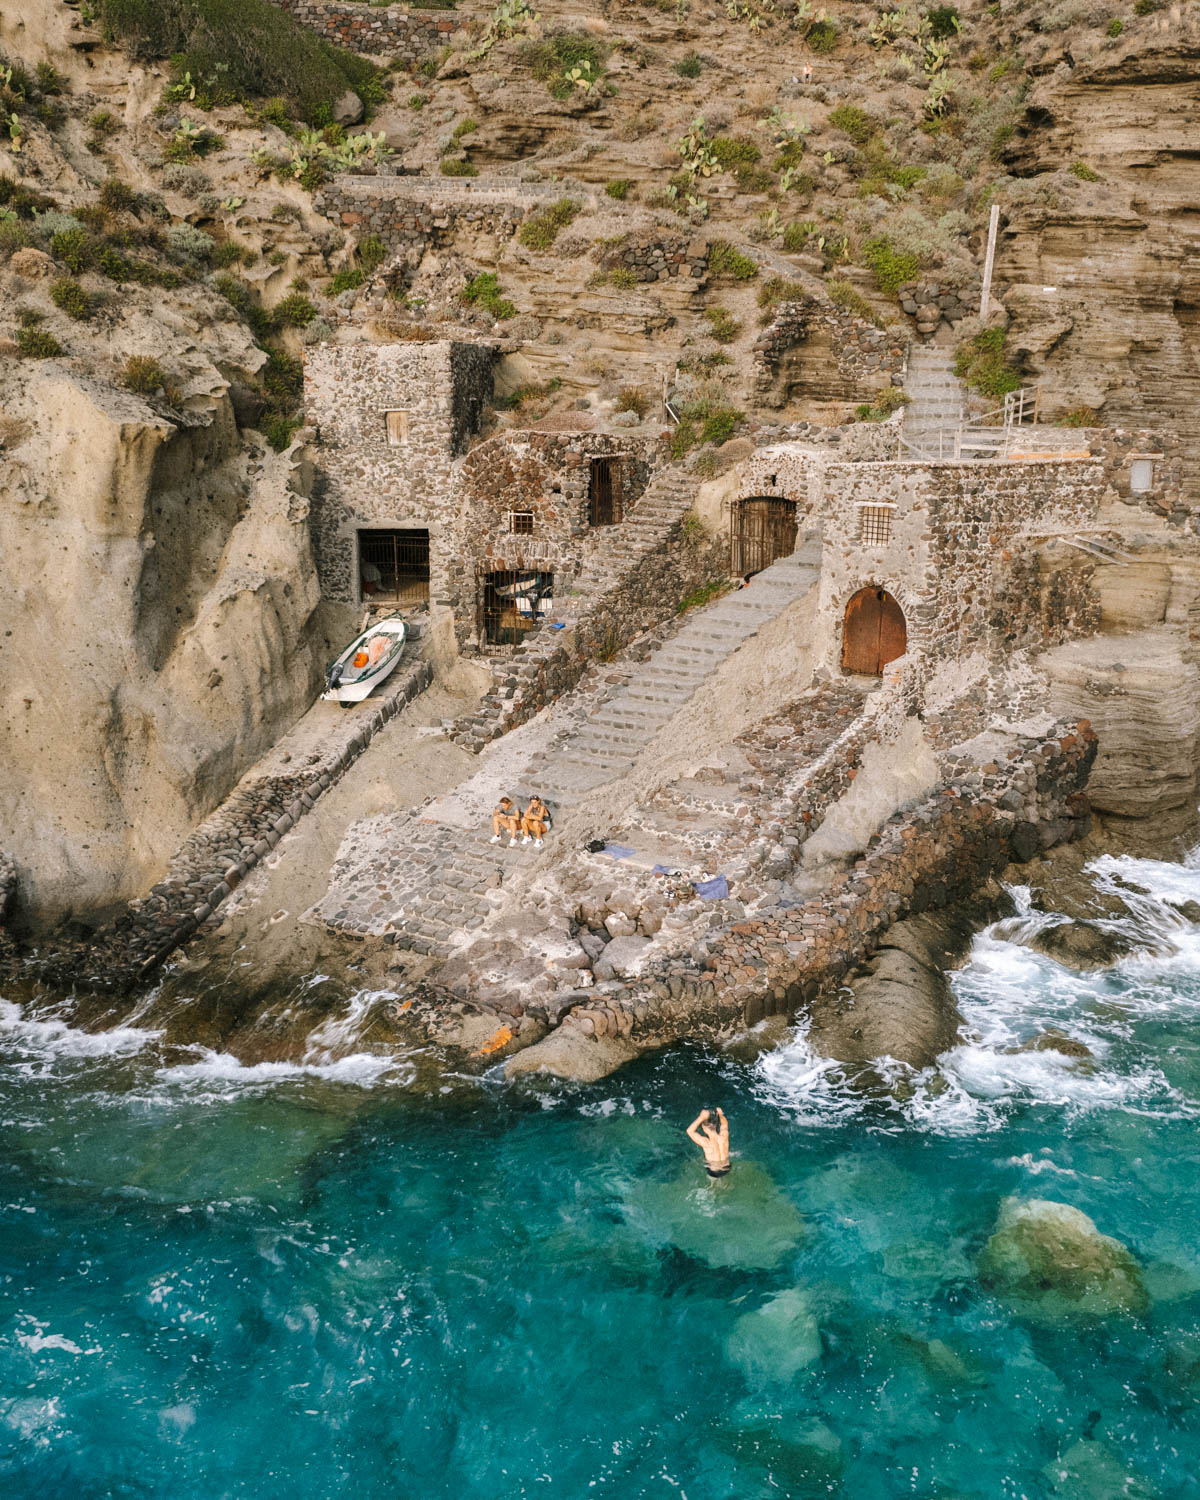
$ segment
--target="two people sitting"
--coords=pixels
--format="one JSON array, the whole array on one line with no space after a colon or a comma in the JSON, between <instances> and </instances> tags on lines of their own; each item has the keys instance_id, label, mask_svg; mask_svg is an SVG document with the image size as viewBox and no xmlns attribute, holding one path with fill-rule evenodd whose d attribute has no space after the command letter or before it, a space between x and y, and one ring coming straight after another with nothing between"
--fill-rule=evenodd
<instances>
[{"instance_id":1,"label":"two people sitting","mask_svg":"<svg viewBox=\"0 0 1200 1500\"><path fill-rule=\"evenodd\" d=\"M545 835L552 821L547 807L541 796L533 795L524 812L507 796L502 796L492 815L492 843L499 843L504 832L508 833L510 847L517 844L519 835L523 835L522 843L533 843L536 848L543 847Z\"/></svg>"}]
</instances>

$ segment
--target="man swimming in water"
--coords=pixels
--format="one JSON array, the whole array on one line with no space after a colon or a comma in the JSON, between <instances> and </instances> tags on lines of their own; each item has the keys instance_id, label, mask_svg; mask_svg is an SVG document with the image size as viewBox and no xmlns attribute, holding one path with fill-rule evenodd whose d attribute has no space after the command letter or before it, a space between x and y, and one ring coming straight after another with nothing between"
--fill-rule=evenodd
<instances>
[{"instance_id":1,"label":"man swimming in water","mask_svg":"<svg viewBox=\"0 0 1200 1500\"><path fill-rule=\"evenodd\" d=\"M728 1121L720 1108L714 1110L704 1109L687 1129L686 1134L703 1151L707 1174L714 1178L726 1176L731 1170Z\"/></svg>"}]
</instances>

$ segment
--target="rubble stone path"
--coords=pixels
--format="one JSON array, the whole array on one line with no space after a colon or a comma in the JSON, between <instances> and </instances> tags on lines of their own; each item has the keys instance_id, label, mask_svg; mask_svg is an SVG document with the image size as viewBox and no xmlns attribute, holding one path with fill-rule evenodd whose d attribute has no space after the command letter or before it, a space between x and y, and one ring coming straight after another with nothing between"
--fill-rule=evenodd
<instances>
[{"instance_id":1,"label":"rubble stone path","mask_svg":"<svg viewBox=\"0 0 1200 1500\"><path fill-rule=\"evenodd\" d=\"M382 816L356 825L333 867L327 894L305 918L354 935L387 936L401 947L428 954L450 952L456 931L466 937L482 925L514 875L535 873L537 854L530 845L491 844L490 829L436 822L427 811ZM750 586L696 610L688 622L656 651L597 713L533 759L515 790L519 801L527 800L529 787L540 790L556 814L568 811L609 785L622 780L659 734L735 651L816 585L819 575L819 545L807 538L798 551L755 576Z\"/></svg>"}]
</instances>

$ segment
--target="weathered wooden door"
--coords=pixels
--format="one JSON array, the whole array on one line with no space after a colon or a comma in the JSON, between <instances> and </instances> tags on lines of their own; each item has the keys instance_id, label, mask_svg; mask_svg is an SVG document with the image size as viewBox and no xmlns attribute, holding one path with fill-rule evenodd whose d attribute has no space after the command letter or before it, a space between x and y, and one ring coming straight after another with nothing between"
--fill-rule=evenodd
<instances>
[{"instance_id":1,"label":"weathered wooden door","mask_svg":"<svg viewBox=\"0 0 1200 1500\"><path fill-rule=\"evenodd\" d=\"M872 587L860 591L850 600L845 613L842 660L843 670L854 674L880 675L887 664L905 654L907 647L905 618L896 600L884 590Z\"/></svg>"},{"instance_id":2,"label":"weathered wooden door","mask_svg":"<svg viewBox=\"0 0 1200 1500\"><path fill-rule=\"evenodd\" d=\"M734 502L731 535L731 572L743 576L760 571L781 557L789 556L795 549L797 529L796 505L793 501L772 497L752 497Z\"/></svg>"},{"instance_id":3,"label":"weathered wooden door","mask_svg":"<svg viewBox=\"0 0 1200 1500\"><path fill-rule=\"evenodd\" d=\"M589 489L589 526L605 526L619 523L622 518L621 475L620 460L608 458L595 458L591 460Z\"/></svg>"}]
</instances>

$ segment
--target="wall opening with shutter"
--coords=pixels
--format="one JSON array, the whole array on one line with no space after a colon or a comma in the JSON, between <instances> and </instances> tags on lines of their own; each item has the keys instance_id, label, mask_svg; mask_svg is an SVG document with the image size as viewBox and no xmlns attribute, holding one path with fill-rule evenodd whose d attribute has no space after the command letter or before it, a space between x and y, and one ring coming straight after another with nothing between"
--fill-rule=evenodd
<instances>
[{"instance_id":1,"label":"wall opening with shutter","mask_svg":"<svg viewBox=\"0 0 1200 1500\"><path fill-rule=\"evenodd\" d=\"M733 503L731 519L731 572L742 577L759 572L780 558L790 556L795 549L797 530L797 509L794 501L773 497L749 497Z\"/></svg>"},{"instance_id":2,"label":"wall opening with shutter","mask_svg":"<svg viewBox=\"0 0 1200 1500\"><path fill-rule=\"evenodd\" d=\"M428 529L372 529L358 531L359 578L360 596L364 602L415 605L428 601L430 582L430 543Z\"/></svg>"},{"instance_id":3,"label":"wall opening with shutter","mask_svg":"<svg viewBox=\"0 0 1200 1500\"><path fill-rule=\"evenodd\" d=\"M592 458L590 464L588 521L591 527L619 524L623 515L622 475L621 460L614 458Z\"/></svg>"}]
</instances>

